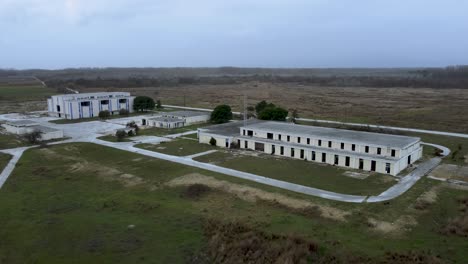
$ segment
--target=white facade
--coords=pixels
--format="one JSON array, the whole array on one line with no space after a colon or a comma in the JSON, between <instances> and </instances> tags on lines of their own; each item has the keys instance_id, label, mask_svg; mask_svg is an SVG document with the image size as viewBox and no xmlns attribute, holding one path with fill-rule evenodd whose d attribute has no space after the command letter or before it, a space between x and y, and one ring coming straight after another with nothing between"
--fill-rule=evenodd
<instances>
[{"instance_id":1,"label":"white facade","mask_svg":"<svg viewBox=\"0 0 468 264\"><path fill-rule=\"evenodd\" d=\"M69 119L75 119L97 117L100 111L108 110L112 115L119 113L119 110L124 109L128 110L130 113L133 112L133 102L135 97L131 96L130 93L124 92L102 92L100 93L67 94L61 95L55 95L48 99L48 111L50 116L59 117Z\"/></svg>"},{"instance_id":2,"label":"white facade","mask_svg":"<svg viewBox=\"0 0 468 264\"><path fill-rule=\"evenodd\" d=\"M209 143L212 137L216 139L216 145L222 147L230 147L234 141L242 149L247 149L265 152L265 153L344 167L387 174L396 175L422 157L422 148L419 138L393 135L328 128L296 125L280 122L263 122L240 127L239 135L233 136L213 133L208 130L199 129L199 143Z\"/></svg>"},{"instance_id":3,"label":"white facade","mask_svg":"<svg viewBox=\"0 0 468 264\"><path fill-rule=\"evenodd\" d=\"M2 124L6 131L12 134L18 135L22 135L36 131L41 132L41 136L40 140L48 140L62 138L64 137L62 130L52 128L39 125L39 124L29 120L20 120L18 121L12 121Z\"/></svg>"},{"instance_id":4,"label":"white facade","mask_svg":"<svg viewBox=\"0 0 468 264\"><path fill-rule=\"evenodd\" d=\"M143 124L151 127L166 128L178 128L194 124L207 122L210 118L210 113L205 112L191 111L176 111L174 112L161 113L157 116L154 116L150 118L144 119L142 121Z\"/></svg>"}]
</instances>

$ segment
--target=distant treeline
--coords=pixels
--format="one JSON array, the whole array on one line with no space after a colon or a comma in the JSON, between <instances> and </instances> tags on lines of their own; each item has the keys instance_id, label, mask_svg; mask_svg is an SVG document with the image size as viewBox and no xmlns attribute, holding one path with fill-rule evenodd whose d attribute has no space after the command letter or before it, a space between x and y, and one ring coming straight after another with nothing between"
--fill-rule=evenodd
<instances>
[{"instance_id":1,"label":"distant treeline","mask_svg":"<svg viewBox=\"0 0 468 264\"><path fill-rule=\"evenodd\" d=\"M468 66L453 66L444 68L392 69L265 69L243 68L149 68L140 69L132 68L127 72L123 69L77 69L53 71L36 70L18 71L23 74L26 72L40 78L46 82L48 86L57 88L64 87L76 88L85 87L105 88L110 87L120 88L141 87L152 87L207 84L236 84L248 82L293 83L331 87L374 87L378 88L393 87L438 88L468 88ZM123 74L117 77L116 72Z\"/></svg>"}]
</instances>

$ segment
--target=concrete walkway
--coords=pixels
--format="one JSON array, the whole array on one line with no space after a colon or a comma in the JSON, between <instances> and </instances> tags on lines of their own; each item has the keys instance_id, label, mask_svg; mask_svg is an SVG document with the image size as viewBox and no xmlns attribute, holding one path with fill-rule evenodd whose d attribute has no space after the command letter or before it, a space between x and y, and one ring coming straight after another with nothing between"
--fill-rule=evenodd
<instances>
[{"instance_id":1,"label":"concrete walkway","mask_svg":"<svg viewBox=\"0 0 468 264\"><path fill-rule=\"evenodd\" d=\"M210 154L218 151L216 150L211 150L207 151L191 155L187 156L184 157L192 159L194 158Z\"/></svg>"}]
</instances>

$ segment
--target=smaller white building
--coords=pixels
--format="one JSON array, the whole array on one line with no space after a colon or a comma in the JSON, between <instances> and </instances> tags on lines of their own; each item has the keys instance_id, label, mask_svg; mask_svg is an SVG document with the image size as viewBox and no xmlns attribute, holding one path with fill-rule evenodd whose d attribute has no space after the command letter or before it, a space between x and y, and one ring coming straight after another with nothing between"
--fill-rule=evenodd
<instances>
[{"instance_id":1,"label":"smaller white building","mask_svg":"<svg viewBox=\"0 0 468 264\"><path fill-rule=\"evenodd\" d=\"M177 128L199 123L204 123L210 121L210 113L206 112L194 111L173 111L175 112L160 113L159 115L146 119L141 120L144 125L152 127L167 128Z\"/></svg>"},{"instance_id":2,"label":"smaller white building","mask_svg":"<svg viewBox=\"0 0 468 264\"><path fill-rule=\"evenodd\" d=\"M41 140L50 140L54 139L63 138L63 131L58 129L53 128L40 125L34 121L28 120L19 120L15 121L9 121L2 125L8 133L18 135L22 135L36 131L41 132Z\"/></svg>"},{"instance_id":3,"label":"smaller white building","mask_svg":"<svg viewBox=\"0 0 468 264\"><path fill-rule=\"evenodd\" d=\"M127 92L101 92L97 93L69 94L56 95L47 100L48 104L48 112L50 116L69 119L76 119L96 117L98 116L100 111L110 111L111 115L118 114L121 109L126 109L129 113L133 112L133 108L134 96L132 96Z\"/></svg>"}]
</instances>

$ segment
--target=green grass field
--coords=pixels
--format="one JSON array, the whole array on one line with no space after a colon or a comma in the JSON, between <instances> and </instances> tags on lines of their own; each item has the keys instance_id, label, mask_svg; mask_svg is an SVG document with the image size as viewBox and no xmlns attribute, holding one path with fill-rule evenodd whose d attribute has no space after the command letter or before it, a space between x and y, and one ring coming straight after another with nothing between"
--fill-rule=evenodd
<instances>
[{"instance_id":1,"label":"green grass field","mask_svg":"<svg viewBox=\"0 0 468 264\"><path fill-rule=\"evenodd\" d=\"M0 149L7 149L25 146L29 145L27 142L20 137L15 135L9 134L0 134Z\"/></svg>"},{"instance_id":2,"label":"green grass field","mask_svg":"<svg viewBox=\"0 0 468 264\"><path fill-rule=\"evenodd\" d=\"M40 100L45 99L50 96L57 93L55 89L50 88L39 85L12 86L8 85L0 85L0 100L9 101L25 101Z\"/></svg>"},{"instance_id":3,"label":"green grass field","mask_svg":"<svg viewBox=\"0 0 468 264\"><path fill-rule=\"evenodd\" d=\"M135 146L140 148L162 153L171 155L180 156L186 156L195 154L211 150L219 149L210 145L204 144L200 144L196 141L191 140L187 139L176 139L170 142L165 142L157 145L151 144L139 144Z\"/></svg>"},{"instance_id":4,"label":"green grass field","mask_svg":"<svg viewBox=\"0 0 468 264\"><path fill-rule=\"evenodd\" d=\"M75 263L186 263L207 246L207 238L204 231L206 220L210 219L226 223L236 221L268 234L282 235L289 234L315 241L319 246L319 255L333 255L338 263L349 263L349 256L361 256L366 260L354 263L375 263L386 258L385 253L392 252L406 254L410 251L439 256L449 263L463 263L467 257L468 240L463 237L443 235L437 231L451 218L459 214L455 199L468 195L466 191L441 188L437 195L437 202L430 205L424 211L416 211L410 207L418 196L441 183L424 179L404 195L388 203L372 204L343 204L312 197L307 197L263 185L139 155L96 145L84 144L58 145L43 149L33 149L26 151L14 172L0 191L0 238L0 258L3 263L63 263L71 260ZM188 198L183 195L184 187L166 187L164 183L179 176L195 172L220 179L290 196L337 208L352 213L345 222L328 219L260 201L247 201L214 189L197 199ZM403 230L401 234L388 233L384 235L372 229L366 222L367 217L390 221L406 213L417 219L417 225Z\"/></svg>"},{"instance_id":5,"label":"green grass field","mask_svg":"<svg viewBox=\"0 0 468 264\"><path fill-rule=\"evenodd\" d=\"M319 164L307 161L262 155L258 157L254 157L249 155L241 155L233 156L232 154L218 152L195 158L198 161L214 163L220 166L247 172L267 177L308 186L342 193L360 195L374 195L382 192L397 182L392 177L380 174L372 174L365 179L357 179L342 175L348 170L338 167Z\"/></svg>"},{"instance_id":6,"label":"green grass field","mask_svg":"<svg viewBox=\"0 0 468 264\"><path fill-rule=\"evenodd\" d=\"M191 131L197 130L197 128L198 128L211 125L208 123L200 123L202 124L197 124L179 128L175 128L171 129L152 127L153 128L142 129L139 131L139 135L166 136L166 135L175 134Z\"/></svg>"},{"instance_id":7,"label":"green grass field","mask_svg":"<svg viewBox=\"0 0 468 264\"><path fill-rule=\"evenodd\" d=\"M7 154L1 153L0 154L0 173L3 170L10 160L11 158L11 156Z\"/></svg>"}]
</instances>

